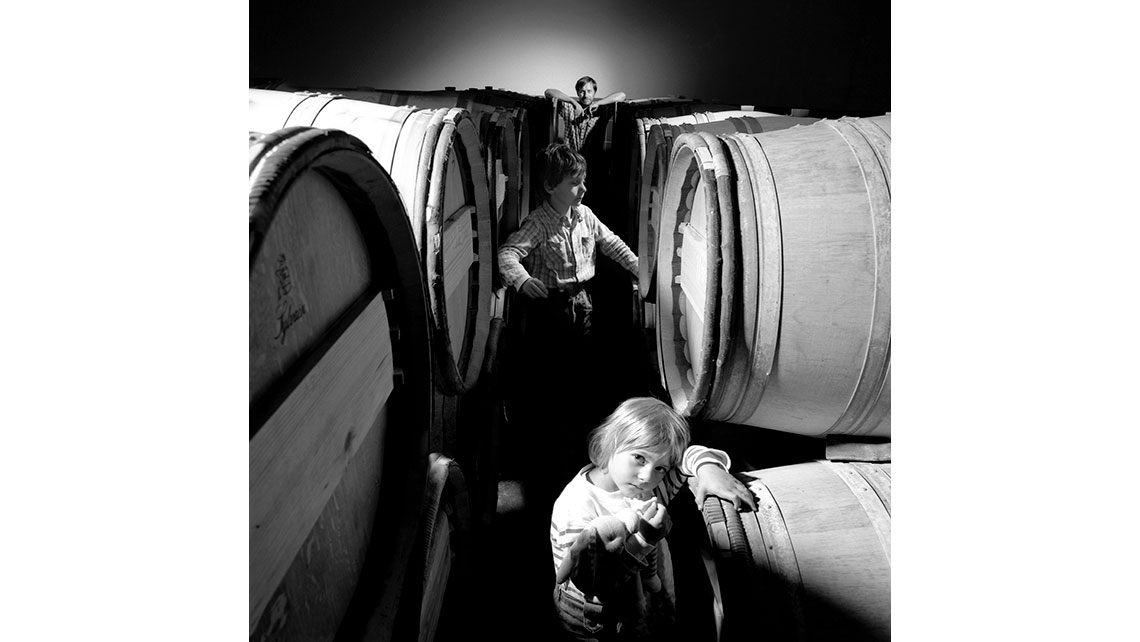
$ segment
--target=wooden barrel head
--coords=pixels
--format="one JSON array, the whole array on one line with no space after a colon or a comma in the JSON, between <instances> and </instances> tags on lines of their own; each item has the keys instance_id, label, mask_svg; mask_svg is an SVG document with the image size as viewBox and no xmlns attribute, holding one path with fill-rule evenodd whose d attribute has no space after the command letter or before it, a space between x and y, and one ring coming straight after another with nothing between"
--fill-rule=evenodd
<instances>
[{"instance_id":1,"label":"wooden barrel head","mask_svg":"<svg viewBox=\"0 0 1140 642\"><path fill-rule=\"evenodd\" d=\"M481 373L491 315L492 290L492 267L495 262L492 231L493 225L488 185L481 161L479 136L465 110L455 109L447 112L434 149L426 201L425 271L436 333L436 382L442 391L449 394L460 394L474 388Z\"/></svg>"},{"instance_id":2,"label":"wooden barrel head","mask_svg":"<svg viewBox=\"0 0 1140 642\"><path fill-rule=\"evenodd\" d=\"M712 380L720 321L718 306L721 293L721 268L723 257L720 253L721 202L715 175L717 149L699 134L684 134L675 146L665 196L658 244L657 311L658 354L665 383L675 408L685 416L697 412L703 405Z\"/></svg>"},{"instance_id":3,"label":"wooden barrel head","mask_svg":"<svg viewBox=\"0 0 1140 642\"><path fill-rule=\"evenodd\" d=\"M252 405L328 332L333 323L362 295L371 283L371 271L366 241L362 237L351 208L334 185L318 172L302 172L278 204L272 226L268 230L250 270L249 302L250 316L249 344L250 400Z\"/></svg>"}]
</instances>

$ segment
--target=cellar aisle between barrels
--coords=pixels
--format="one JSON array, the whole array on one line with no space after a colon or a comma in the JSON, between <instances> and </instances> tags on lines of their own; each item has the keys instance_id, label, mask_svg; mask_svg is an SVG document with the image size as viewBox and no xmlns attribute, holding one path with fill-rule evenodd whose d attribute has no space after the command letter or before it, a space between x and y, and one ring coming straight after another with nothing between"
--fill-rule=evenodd
<instances>
[{"instance_id":1,"label":"cellar aisle between barrels","mask_svg":"<svg viewBox=\"0 0 1140 642\"><path fill-rule=\"evenodd\" d=\"M519 372L511 348L518 345L514 331L505 329L499 341L500 380L493 388L501 404L497 507L488 527L474 529L467 566L470 582L449 582L435 640L442 642L470 640L476 631L507 642L560 639L553 610L554 572L549 537L550 513L555 498L576 471L587 464L586 435L625 398L652 395L648 358L640 335L624 315L629 302L629 279L611 281L612 272L602 268L594 304L616 312L596 318L594 329L606 364L597 366L593 378L574 390L552 390L539 401L520 394L526 374Z\"/></svg>"}]
</instances>

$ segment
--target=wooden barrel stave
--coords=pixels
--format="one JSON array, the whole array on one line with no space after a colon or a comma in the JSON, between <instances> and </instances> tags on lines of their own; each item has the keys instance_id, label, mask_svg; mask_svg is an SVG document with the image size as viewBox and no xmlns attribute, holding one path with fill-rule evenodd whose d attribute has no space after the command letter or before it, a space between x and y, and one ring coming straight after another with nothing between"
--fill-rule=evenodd
<instances>
[{"instance_id":1,"label":"wooden barrel stave","mask_svg":"<svg viewBox=\"0 0 1140 642\"><path fill-rule=\"evenodd\" d=\"M742 423L807 434L821 434L844 412L851 392L851 380L859 377L867 345L865 334L874 294L874 275L863 261L874 252L864 217L841 214L867 210L858 200L864 183L855 166L838 162L836 148L842 141L830 136L819 137L820 129L798 128L769 134L769 138L785 134L783 146L763 145L777 187L784 262L779 354L764 394L764 402L751 417L737 420ZM826 223L827 235L818 233ZM829 178L824 182L816 177L821 174Z\"/></svg>"},{"instance_id":2,"label":"wooden barrel stave","mask_svg":"<svg viewBox=\"0 0 1140 642\"><path fill-rule=\"evenodd\" d=\"M281 91L256 89L251 88L248 92L248 111L247 115L249 131L264 134L270 134L285 127L292 113L302 101L307 99L308 94L302 93L293 93Z\"/></svg>"},{"instance_id":3,"label":"wooden barrel stave","mask_svg":"<svg viewBox=\"0 0 1140 642\"><path fill-rule=\"evenodd\" d=\"M840 134L826 121L816 125L775 132L756 138L761 144L778 192L783 280L779 330L770 325L759 332L779 332L780 351L761 404L750 417L734 416L729 421L808 434L852 433L849 408L859 415L881 387L882 374L889 352L889 195L867 183L875 177L867 149ZM814 171L827 177L826 182L812 176Z\"/></svg>"},{"instance_id":4,"label":"wooden barrel stave","mask_svg":"<svg viewBox=\"0 0 1140 642\"><path fill-rule=\"evenodd\" d=\"M385 406L375 425L364 437L359 450L345 468L343 476L289 564L250 633L250 640L298 640L331 639L340 626L349 608L365 569L374 534L374 516L380 503L381 491L376 475L383 465L383 433L389 420ZM258 551L251 545L251 556Z\"/></svg>"}]
</instances>

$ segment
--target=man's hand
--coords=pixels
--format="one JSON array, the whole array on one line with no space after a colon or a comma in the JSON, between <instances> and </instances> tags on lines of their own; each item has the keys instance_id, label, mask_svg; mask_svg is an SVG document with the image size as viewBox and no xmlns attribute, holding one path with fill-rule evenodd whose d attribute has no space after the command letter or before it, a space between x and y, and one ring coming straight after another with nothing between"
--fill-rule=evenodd
<instances>
[{"instance_id":1,"label":"man's hand","mask_svg":"<svg viewBox=\"0 0 1140 642\"><path fill-rule=\"evenodd\" d=\"M714 463L707 463L699 466L696 472L697 485L693 490L697 505L701 506L708 495L713 495L732 502L738 512L746 505L753 511L757 510L756 501L751 491L721 466Z\"/></svg>"},{"instance_id":2,"label":"man's hand","mask_svg":"<svg viewBox=\"0 0 1140 642\"><path fill-rule=\"evenodd\" d=\"M538 279L531 277L519 288L519 293L530 299L547 299L548 293L546 286Z\"/></svg>"}]
</instances>

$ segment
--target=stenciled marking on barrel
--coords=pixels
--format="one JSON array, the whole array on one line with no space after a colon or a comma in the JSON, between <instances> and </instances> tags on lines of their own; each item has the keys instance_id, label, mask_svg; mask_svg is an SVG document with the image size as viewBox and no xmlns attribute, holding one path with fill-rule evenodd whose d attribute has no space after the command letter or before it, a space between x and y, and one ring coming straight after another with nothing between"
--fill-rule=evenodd
<instances>
[{"instance_id":1,"label":"stenciled marking on barrel","mask_svg":"<svg viewBox=\"0 0 1140 642\"><path fill-rule=\"evenodd\" d=\"M299 289L295 287L291 274L289 265L285 253L280 253L277 258L274 274L277 286L277 305L276 309L277 333L274 338L283 346L286 342L288 330L307 314L308 310Z\"/></svg>"}]
</instances>

